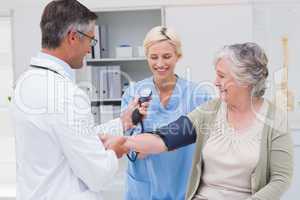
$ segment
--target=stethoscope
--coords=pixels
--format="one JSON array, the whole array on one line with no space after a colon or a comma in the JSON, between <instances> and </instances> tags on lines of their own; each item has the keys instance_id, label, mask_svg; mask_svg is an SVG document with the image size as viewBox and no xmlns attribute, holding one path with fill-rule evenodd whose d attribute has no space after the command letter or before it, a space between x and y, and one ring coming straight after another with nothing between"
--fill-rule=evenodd
<instances>
[{"instance_id":1,"label":"stethoscope","mask_svg":"<svg viewBox=\"0 0 300 200\"><path fill-rule=\"evenodd\" d=\"M45 70L50 71L59 75L62 76L61 74L54 70L46 67L35 65L30 65L30 67L35 68L41 69Z\"/></svg>"},{"instance_id":2,"label":"stethoscope","mask_svg":"<svg viewBox=\"0 0 300 200\"><path fill-rule=\"evenodd\" d=\"M139 96L140 96L138 100L139 105L141 106L141 104L145 102L149 102L151 99L152 94L152 90L149 88L147 88L140 91ZM141 133L145 132L144 131L144 126L143 119L142 121L143 116L139 111L137 108L133 111L132 116L132 121L134 125L140 124L141 126ZM131 162L135 162L137 158L139 153L134 151L130 151L132 152L127 153L127 157ZM135 129L132 129L130 133L129 134L131 137L134 133Z\"/></svg>"}]
</instances>

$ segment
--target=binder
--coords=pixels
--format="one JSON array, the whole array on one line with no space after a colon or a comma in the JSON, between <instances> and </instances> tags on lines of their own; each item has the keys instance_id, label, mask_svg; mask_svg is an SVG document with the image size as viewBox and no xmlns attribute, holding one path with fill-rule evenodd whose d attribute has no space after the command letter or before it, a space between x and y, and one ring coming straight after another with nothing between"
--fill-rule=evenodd
<instances>
[{"instance_id":1,"label":"binder","mask_svg":"<svg viewBox=\"0 0 300 200\"><path fill-rule=\"evenodd\" d=\"M100 105L100 116L101 114L100 120L101 124L105 123L113 119L114 118L113 115L113 105Z\"/></svg>"},{"instance_id":2,"label":"binder","mask_svg":"<svg viewBox=\"0 0 300 200\"><path fill-rule=\"evenodd\" d=\"M99 42L100 48L100 52L101 58L107 58L109 57L108 46L108 30L107 25L100 25L98 30L100 33L100 40L98 40Z\"/></svg>"},{"instance_id":3,"label":"binder","mask_svg":"<svg viewBox=\"0 0 300 200\"><path fill-rule=\"evenodd\" d=\"M121 113L121 106L119 105L113 105L113 118L116 119L114 118L119 118Z\"/></svg>"},{"instance_id":4,"label":"binder","mask_svg":"<svg viewBox=\"0 0 300 200\"><path fill-rule=\"evenodd\" d=\"M100 36L99 25L95 25L95 38L98 42L97 43L92 49L92 57L95 59L100 59L101 55L100 57L101 53L100 46Z\"/></svg>"},{"instance_id":5,"label":"binder","mask_svg":"<svg viewBox=\"0 0 300 200\"><path fill-rule=\"evenodd\" d=\"M98 70L99 72L99 68L98 66L94 66L89 69L91 74L91 80L90 97L91 101L95 101L99 100L99 75Z\"/></svg>"},{"instance_id":6,"label":"binder","mask_svg":"<svg viewBox=\"0 0 300 200\"><path fill-rule=\"evenodd\" d=\"M100 124L100 109L99 105L93 104L92 102L91 110L94 120L94 121L96 125L99 124Z\"/></svg>"},{"instance_id":7,"label":"binder","mask_svg":"<svg viewBox=\"0 0 300 200\"><path fill-rule=\"evenodd\" d=\"M99 100L104 100L109 98L108 93L108 74L107 67L105 66L100 66L99 68L98 75L99 75L98 79L99 95Z\"/></svg>"},{"instance_id":8,"label":"binder","mask_svg":"<svg viewBox=\"0 0 300 200\"><path fill-rule=\"evenodd\" d=\"M122 94L121 93L121 72L119 64L114 66L108 66L108 86L108 98L111 99L120 99Z\"/></svg>"},{"instance_id":9,"label":"binder","mask_svg":"<svg viewBox=\"0 0 300 200\"><path fill-rule=\"evenodd\" d=\"M90 66L86 66L81 68L76 71L76 83L89 97L89 99L92 99L91 90L92 87L90 86L92 85L91 70L92 67Z\"/></svg>"}]
</instances>

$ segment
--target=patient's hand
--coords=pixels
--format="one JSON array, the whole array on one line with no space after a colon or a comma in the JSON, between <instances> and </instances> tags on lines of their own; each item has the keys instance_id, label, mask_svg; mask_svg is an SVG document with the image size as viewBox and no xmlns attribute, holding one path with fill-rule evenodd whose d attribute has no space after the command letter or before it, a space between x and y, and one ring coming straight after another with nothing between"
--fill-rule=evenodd
<instances>
[{"instance_id":1,"label":"patient's hand","mask_svg":"<svg viewBox=\"0 0 300 200\"><path fill-rule=\"evenodd\" d=\"M129 149L125 144L127 139L126 137L122 136L114 136L106 134L103 134L99 136L105 148L108 149L113 150L116 154L118 158L121 158L124 154L128 153Z\"/></svg>"},{"instance_id":2,"label":"patient's hand","mask_svg":"<svg viewBox=\"0 0 300 200\"><path fill-rule=\"evenodd\" d=\"M125 142L125 146L131 150L138 152L145 156L145 155L152 154L158 154L167 151L167 148L164 143L162 139L158 136L154 134L143 133L143 134L134 135L134 136L127 137L127 141Z\"/></svg>"}]
</instances>

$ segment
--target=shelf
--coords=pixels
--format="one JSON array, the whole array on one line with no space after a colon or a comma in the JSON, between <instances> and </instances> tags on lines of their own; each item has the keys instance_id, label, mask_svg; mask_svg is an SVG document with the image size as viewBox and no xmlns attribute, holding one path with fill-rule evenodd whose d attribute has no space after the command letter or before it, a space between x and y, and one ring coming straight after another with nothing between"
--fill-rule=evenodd
<instances>
[{"instance_id":1,"label":"shelf","mask_svg":"<svg viewBox=\"0 0 300 200\"><path fill-rule=\"evenodd\" d=\"M120 99L106 99L98 100L101 102L117 102L122 101L121 97Z\"/></svg>"},{"instance_id":2,"label":"shelf","mask_svg":"<svg viewBox=\"0 0 300 200\"><path fill-rule=\"evenodd\" d=\"M13 198L12 199L16 197L16 185L9 185L1 184L0 187L0 199L4 198L5 199L9 199Z\"/></svg>"},{"instance_id":3,"label":"shelf","mask_svg":"<svg viewBox=\"0 0 300 200\"><path fill-rule=\"evenodd\" d=\"M94 59L89 59L85 60L89 63L98 62L119 62L123 61L121 62L126 61L146 61L146 57L132 57L130 58L110 58Z\"/></svg>"},{"instance_id":4,"label":"shelf","mask_svg":"<svg viewBox=\"0 0 300 200\"><path fill-rule=\"evenodd\" d=\"M121 105L121 103L122 99L104 99L102 100L92 100L91 102L91 106L95 106L106 105Z\"/></svg>"}]
</instances>

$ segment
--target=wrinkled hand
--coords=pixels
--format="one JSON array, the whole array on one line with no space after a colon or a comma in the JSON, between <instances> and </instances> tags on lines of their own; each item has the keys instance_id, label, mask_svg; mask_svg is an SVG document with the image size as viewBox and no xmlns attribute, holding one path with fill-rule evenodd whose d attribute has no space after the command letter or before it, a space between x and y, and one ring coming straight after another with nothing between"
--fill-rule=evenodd
<instances>
[{"instance_id":1,"label":"wrinkled hand","mask_svg":"<svg viewBox=\"0 0 300 200\"><path fill-rule=\"evenodd\" d=\"M125 145L128 149L133 150L140 153L141 154L140 158L141 158L150 154L158 154L167 151L167 146L166 148L165 144L162 139L158 136L153 134L144 133L142 134L135 135L133 136L127 137L127 142L126 140Z\"/></svg>"},{"instance_id":2,"label":"wrinkled hand","mask_svg":"<svg viewBox=\"0 0 300 200\"><path fill-rule=\"evenodd\" d=\"M106 134L99 135L100 139L104 145L105 148L108 149L113 150L116 154L118 158L121 158L124 154L128 153L129 149L126 145L125 147L125 145L127 138L123 136L114 136Z\"/></svg>"},{"instance_id":3,"label":"wrinkled hand","mask_svg":"<svg viewBox=\"0 0 300 200\"><path fill-rule=\"evenodd\" d=\"M127 109L122 112L120 117L123 125L123 129L126 130L130 129L135 127L135 126L132 121L132 114L135 109L138 108L140 113L145 117L147 113L148 105L149 107L149 102L143 102L140 107L138 100L140 98L136 97L135 97L133 101L128 105Z\"/></svg>"}]
</instances>

